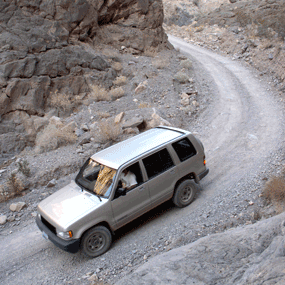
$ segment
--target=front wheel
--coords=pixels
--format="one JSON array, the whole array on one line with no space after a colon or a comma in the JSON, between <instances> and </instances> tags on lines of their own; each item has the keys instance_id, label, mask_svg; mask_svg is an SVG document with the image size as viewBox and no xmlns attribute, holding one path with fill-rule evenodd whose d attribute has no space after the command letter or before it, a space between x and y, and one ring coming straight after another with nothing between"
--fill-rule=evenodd
<instances>
[{"instance_id":1,"label":"front wheel","mask_svg":"<svg viewBox=\"0 0 285 285\"><path fill-rule=\"evenodd\" d=\"M178 207L182 208L190 204L193 200L195 196L197 190L196 189L196 183L192 180L185 180L181 183L180 183L176 189L172 199L174 204Z\"/></svg>"},{"instance_id":2,"label":"front wheel","mask_svg":"<svg viewBox=\"0 0 285 285\"><path fill-rule=\"evenodd\" d=\"M104 253L110 248L112 240L112 237L110 232L106 227L102 226L98 226L88 230L82 237L81 246L83 253L89 257L96 257Z\"/></svg>"}]
</instances>

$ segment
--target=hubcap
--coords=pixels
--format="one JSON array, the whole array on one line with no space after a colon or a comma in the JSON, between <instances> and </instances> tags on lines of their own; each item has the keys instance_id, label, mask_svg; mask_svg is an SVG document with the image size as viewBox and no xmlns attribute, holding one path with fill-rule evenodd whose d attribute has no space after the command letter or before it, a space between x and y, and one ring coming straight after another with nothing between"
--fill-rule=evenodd
<instances>
[{"instance_id":1,"label":"hubcap","mask_svg":"<svg viewBox=\"0 0 285 285\"><path fill-rule=\"evenodd\" d=\"M105 243L105 239L103 235L99 233L94 233L94 234L90 236L87 242L87 244L88 250L94 252L99 250L103 247Z\"/></svg>"},{"instance_id":2,"label":"hubcap","mask_svg":"<svg viewBox=\"0 0 285 285\"><path fill-rule=\"evenodd\" d=\"M182 192L181 190L181 201L185 203L188 202L189 198L190 200L191 194L192 191L190 186L186 186L183 190Z\"/></svg>"}]
</instances>

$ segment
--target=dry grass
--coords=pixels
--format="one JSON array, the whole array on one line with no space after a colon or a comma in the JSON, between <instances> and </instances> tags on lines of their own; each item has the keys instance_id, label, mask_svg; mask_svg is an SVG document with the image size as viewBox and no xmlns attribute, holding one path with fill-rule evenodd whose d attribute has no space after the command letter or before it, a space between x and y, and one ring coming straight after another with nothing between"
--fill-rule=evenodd
<instances>
[{"instance_id":1,"label":"dry grass","mask_svg":"<svg viewBox=\"0 0 285 285\"><path fill-rule=\"evenodd\" d=\"M284 177L272 177L266 184L263 193L264 198L271 202L275 205L279 212L281 212L285 210L285 181Z\"/></svg>"},{"instance_id":2,"label":"dry grass","mask_svg":"<svg viewBox=\"0 0 285 285\"><path fill-rule=\"evenodd\" d=\"M56 126L52 124L49 124L42 132L37 135L35 152L38 153L42 153L50 150L57 149L58 147L73 143L76 141L76 135L70 130L61 128Z\"/></svg>"},{"instance_id":3,"label":"dry grass","mask_svg":"<svg viewBox=\"0 0 285 285\"><path fill-rule=\"evenodd\" d=\"M181 71L179 71L179 72L175 74L174 79L178 81L180 83L185 83L189 81L189 78L187 74Z\"/></svg>"},{"instance_id":4,"label":"dry grass","mask_svg":"<svg viewBox=\"0 0 285 285\"><path fill-rule=\"evenodd\" d=\"M112 100L110 95L108 91L104 88L100 86L96 85L89 85L90 89L90 93L89 98L91 98L95 100L96 101L110 101Z\"/></svg>"},{"instance_id":5,"label":"dry grass","mask_svg":"<svg viewBox=\"0 0 285 285\"><path fill-rule=\"evenodd\" d=\"M72 105L69 96L65 94L57 92L59 91L57 90L52 94L50 95L50 99L49 97L51 107L53 107L60 111L64 112L68 112L71 111Z\"/></svg>"},{"instance_id":6,"label":"dry grass","mask_svg":"<svg viewBox=\"0 0 285 285\"><path fill-rule=\"evenodd\" d=\"M122 87L116 87L118 88L113 88L109 91L109 95L112 100L116 100L116 99L120 98L125 95L125 93Z\"/></svg>"},{"instance_id":7,"label":"dry grass","mask_svg":"<svg viewBox=\"0 0 285 285\"><path fill-rule=\"evenodd\" d=\"M152 65L158 69L163 69L169 65L169 59L161 57L157 57L159 58L154 58L152 61Z\"/></svg>"},{"instance_id":8,"label":"dry grass","mask_svg":"<svg viewBox=\"0 0 285 285\"><path fill-rule=\"evenodd\" d=\"M10 197L12 197L20 194L24 189L23 183L21 181L17 176L17 174L16 172L12 172L10 176L8 178L7 182L8 190L7 188Z\"/></svg>"},{"instance_id":9,"label":"dry grass","mask_svg":"<svg viewBox=\"0 0 285 285\"><path fill-rule=\"evenodd\" d=\"M30 177L31 174L28 161L26 160L21 160L23 161L19 161L18 164L18 171L20 172L27 177Z\"/></svg>"},{"instance_id":10,"label":"dry grass","mask_svg":"<svg viewBox=\"0 0 285 285\"><path fill-rule=\"evenodd\" d=\"M122 68L123 68L121 63L119 62L115 62L112 64L112 68L116 71L118 72L122 70Z\"/></svg>"},{"instance_id":11,"label":"dry grass","mask_svg":"<svg viewBox=\"0 0 285 285\"><path fill-rule=\"evenodd\" d=\"M99 134L101 142L107 142L111 141L113 142L117 141L118 138L122 131L120 124L115 124L111 121L102 121L98 123L99 130Z\"/></svg>"},{"instance_id":12,"label":"dry grass","mask_svg":"<svg viewBox=\"0 0 285 285\"><path fill-rule=\"evenodd\" d=\"M100 118L109 118L111 116L110 113L106 112L103 112L99 111L98 113L97 111L97 116Z\"/></svg>"},{"instance_id":13,"label":"dry grass","mask_svg":"<svg viewBox=\"0 0 285 285\"><path fill-rule=\"evenodd\" d=\"M189 59L185 59L187 60L182 60L180 63L180 64L183 68L187 68L188 69L192 68L192 61Z\"/></svg>"},{"instance_id":14,"label":"dry grass","mask_svg":"<svg viewBox=\"0 0 285 285\"><path fill-rule=\"evenodd\" d=\"M144 56L150 57L154 57L157 56L157 49L153 47L148 47L150 48L146 48L144 51Z\"/></svg>"},{"instance_id":15,"label":"dry grass","mask_svg":"<svg viewBox=\"0 0 285 285\"><path fill-rule=\"evenodd\" d=\"M121 86L127 84L127 78L124 76L120 76L118 77L117 77L115 81L113 83L114 85Z\"/></svg>"},{"instance_id":16,"label":"dry grass","mask_svg":"<svg viewBox=\"0 0 285 285\"><path fill-rule=\"evenodd\" d=\"M138 106L138 108L142 109L145 108L151 108L152 107L151 104L145 102L141 102Z\"/></svg>"}]
</instances>

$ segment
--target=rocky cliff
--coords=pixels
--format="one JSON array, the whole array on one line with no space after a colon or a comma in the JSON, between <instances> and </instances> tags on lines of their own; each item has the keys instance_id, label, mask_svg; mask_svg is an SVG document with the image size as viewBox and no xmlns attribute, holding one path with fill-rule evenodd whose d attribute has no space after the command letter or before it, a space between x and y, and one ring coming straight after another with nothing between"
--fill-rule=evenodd
<instances>
[{"instance_id":1,"label":"rocky cliff","mask_svg":"<svg viewBox=\"0 0 285 285\"><path fill-rule=\"evenodd\" d=\"M51 101L52 95L61 95L59 100L67 102L70 106L69 110L76 106L90 91L93 84L102 85L106 88L111 88L113 81L117 74L103 54L105 43L119 49L124 45L124 51L138 54L144 52L146 48L162 49L168 46L167 37L162 28L163 16L162 0L114 0L110 1L96 0L35 0L31 1L23 0L0 1L0 121L2 120L0 133L1 139L0 152L9 153L22 150L26 145L33 145L37 128L34 122L35 118L42 116L51 109Z\"/></svg>"}]
</instances>

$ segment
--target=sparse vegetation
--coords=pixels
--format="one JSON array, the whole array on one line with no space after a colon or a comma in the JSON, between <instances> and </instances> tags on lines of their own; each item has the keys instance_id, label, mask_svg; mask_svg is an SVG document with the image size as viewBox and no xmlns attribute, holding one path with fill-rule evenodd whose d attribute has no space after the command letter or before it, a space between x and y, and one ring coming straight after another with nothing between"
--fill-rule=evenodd
<instances>
[{"instance_id":1,"label":"sparse vegetation","mask_svg":"<svg viewBox=\"0 0 285 285\"><path fill-rule=\"evenodd\" d=\"M40 153L55 149L61 146L73 143L76 141L76 136L72 131L58 127L52 124L50 124L40 133L39 133L36 139L36 146L35 151L36 153Z\"/></svg>"},{"instance_id":2,"label":"sparse vegetation","mask_svg":"<svg viewBox=\"0 0 285 285\"><path fill-rule=\"evenodd\" d=\"M122 68L123 68L121 63L119 62L115 62L112 64L112 68L116 71L118 72L122 70Z\"/></svg>"},{"instance_id":3,"label":"sparse vegetation","mask_svg":"<svg viewBox=\"0 0 285 285\"><path fill-rule=\"evenodd\" d=\"M89 97L95 100L96 101L111 101L111 97L107 90L104 88L100 86L96 85L90 85L90 93Z\"/></svg>"},{"instance_id":4,"label":"sparse vegetation","mask_svg":"<svg viewBox=\"0 0 285 285\"><path fill-rule=\"evenodd\" d=\"M109 121L102 121L98 123L99 131L100 138L102 142L109 142L109 141L113 142L117 141L118 138L122 130L120 124L114 124L113 122Z\"/></svg>"},{"instance_id":5,"label":"sparse vegetation","mask_svg":"<svg viewBox=\"0 0 285 285\"><path fill-rule=\"evenodd\" d=\"M263 195L265 199L274 204L279 212L281 212L285 210L285 180L284 176L276 177L277 176L273 177L267 182L263 191Z\"/></svg>"},{"instance_id":6,"label":"sparse vegetation","mask_svg":"<svg viewBox=\"0 0 285 285\"><path fill-rule=\"evenodd\" d=\"M20 192L24 190L24 187L22 182L18 179L17 174L16 172L12 172L8 178L7 183L9 196L12 197L16 195L20 194Z\"/></svg>"},{"instance_id":7,"label":"sparse vegetation","mask_svg":"<svg viewBox=\"0 0 285 285\"><path fill-rule=\"evenodd\" d=\"M70 112L72 107L72 105L69 96L63 93L59 93L57 89L52 95L51 93L50 99L50 103L51 107L53 107L60 111L64 113L66 112Z\"/></svg>"},{"instance_id":8,"label":"sparse vegetation","mask_svg":"<svg viewBox=\"0 0 285 285\"><path fill-rule=\"evenodd\" d=\"M183 68L187 68L188 69L192 68L192 61L189 59L185 59L187 60L182 60L180 63L180 64Z\"/></svg>"},{"instance_id":9,"label":"sparse vegetation","mask_svg":"<svg viewBox=\"0 0 285 285\"><path fill-rule=\"evenodd\" d=\"M109 97L110 96L112 100L115 100L122 97L122 95L123 97L125 93L122 87L118 87L116 88L112 88L109 93Z\"/></svg>"},{"instance_id":10,"label":"sparse vegetation","mask_svg":"<svg viewBox=\"0 0 285 285\"><path fill-rule=\"evenodd\" d=\"M30 171L29 164L27 160L21 160L23 161L19 161L18 164L18 171L19 171L24 175L27 177L30 177L30 173L31 175Z\"/></svg>"},{"instance_id":11,"label":"sparse vegetation","mask_svg":"<svg viewBox=\"0 0 285 285\"><path fill-rule=\"evenodd\" d=\"M113 83L114 85L121 86L127 84L127 78L124 76L120 76L118 77L117 77L115 81Z\"/></svg>"},{"instance_id":12,"label":"sparse vegetation","mask_svg":"<svg viewBox=\"0 0 285 285\"><path fill-rule=\"evenodd\" d=\"M154 58L152 61L152 65L158 69L162 69L168 66L169 64L169 60L167 58L157 57L159 58Z\"/></svg>"},{"instance_id":13,"label":"sparse vegetation","mask_svg":"<svg viewBox=\"0 0 285 285\"><path fill-rule=\"evenodd\" d=\"M138 106L138 108L142 109L145 108L151 108L151 104L146 102L141 102Z\"/></svg>"},{"instance_id":14,"label":"sparse vegetation","mask_svg":"<svg viewBox=\"0 0 285 285\"><path fill-rule=\"evenodd\" d=\"M178 82L183 84L184 83L185 83L189 81L189 78L186 73L182 72L184 71L179 71L179 72L175 74L174 79L178 81Z\"/></svg>"}]
</instances>

